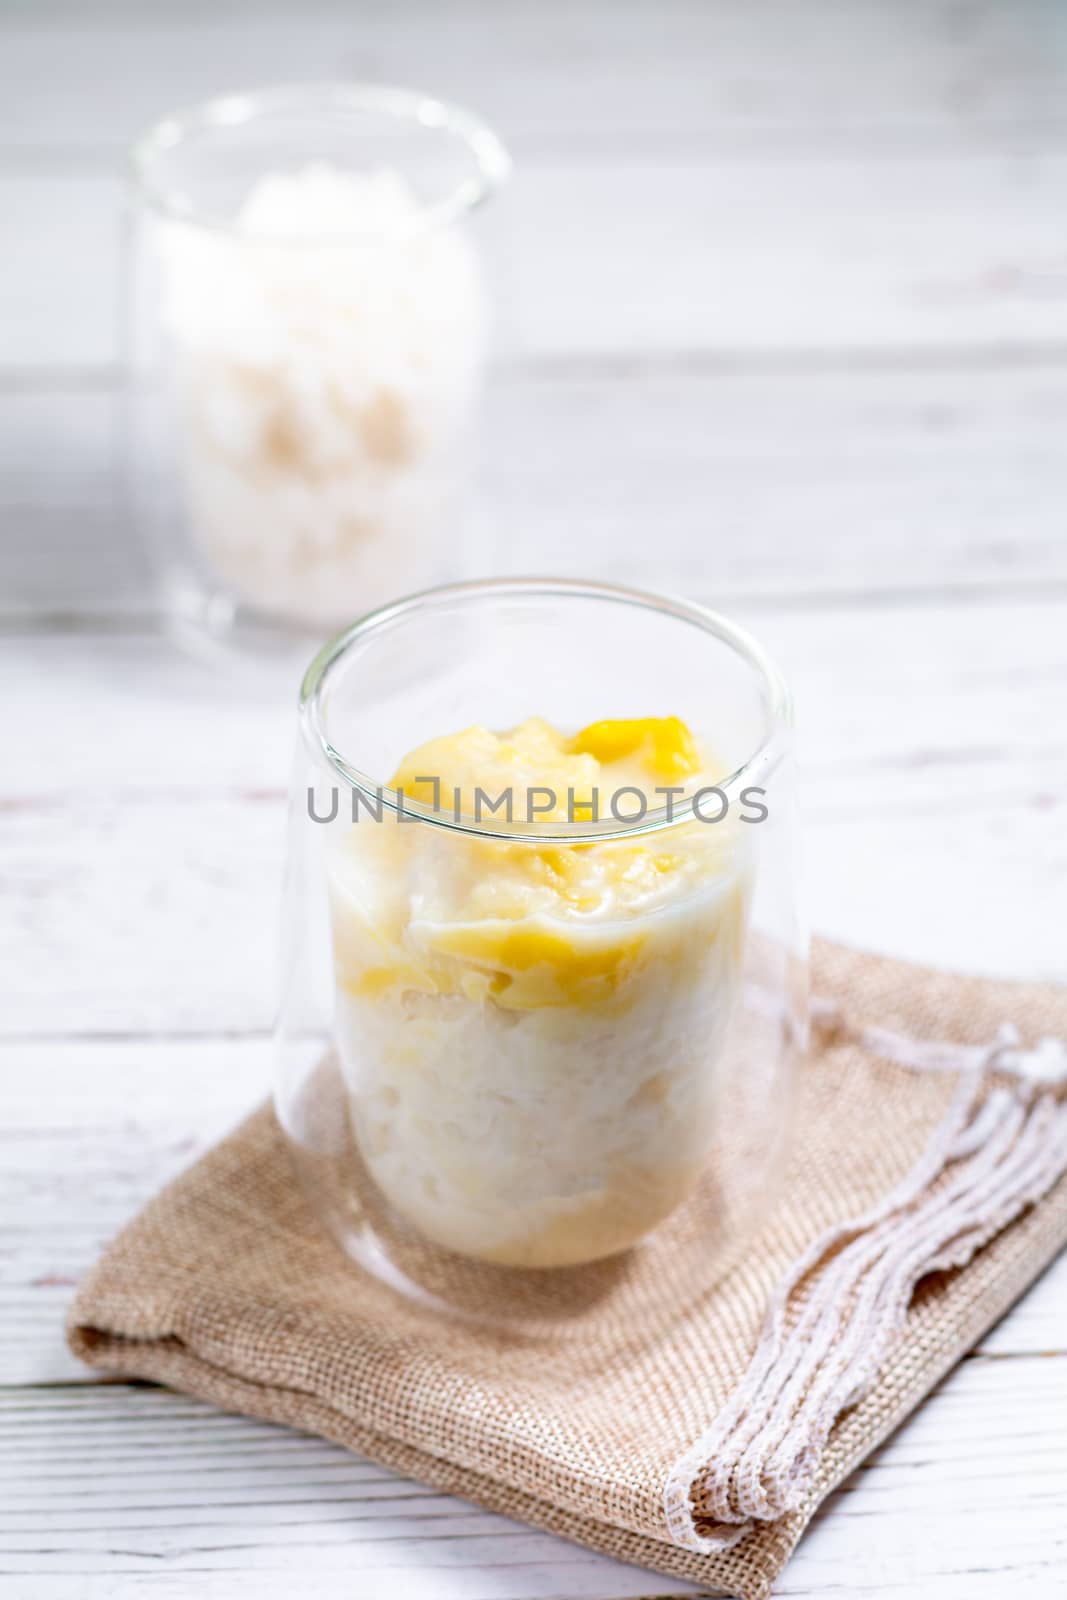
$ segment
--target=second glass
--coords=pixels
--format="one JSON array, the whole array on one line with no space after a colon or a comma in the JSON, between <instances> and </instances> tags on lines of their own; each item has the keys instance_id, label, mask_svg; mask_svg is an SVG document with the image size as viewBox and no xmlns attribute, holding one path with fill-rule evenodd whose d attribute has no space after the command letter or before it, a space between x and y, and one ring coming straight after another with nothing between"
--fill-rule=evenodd
<instances>
[{"instance_id":1,"label":"second glass","mask_svg":"<svg viewBox=\"0 0 1067 1600\"><path fill-rule=\"evenodd\" d=\"M225 97L162 121L134 149L136 208L131 297L132 446L138 516L154 535L170 610L219 634L244 623L254 631L330 631L414 584L463 575L461 505L486 334L486 297L468 219L508 174L508 156L488 127L458 108L410 91L357 85L311 85Z\"/></svg>"}]
</instances>

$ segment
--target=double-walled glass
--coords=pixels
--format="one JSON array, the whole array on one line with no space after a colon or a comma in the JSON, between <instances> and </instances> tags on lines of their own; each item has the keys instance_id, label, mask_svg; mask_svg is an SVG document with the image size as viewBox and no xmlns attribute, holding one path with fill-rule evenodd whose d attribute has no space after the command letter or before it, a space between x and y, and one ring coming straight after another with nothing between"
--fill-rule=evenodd
<instances>
[{"instance_id":1,"label":"double-walled glass","mask_svg":"<svg viewBox=\"0 0 1067 1600\"><path fill-rule=\"evenodd\" d=\"M698 1295L728 1264L774 1195L790 1121L790 1086L806 1028L806 946L796 902L790 715L786 688L756 642L723 618L697 607L601 584L553 580L503 580L449 586L392 604L359 622L322 649L303 681L291 821L276 1111L318 1212L353 1259L410 1295L495 1322L570 1320L602 1309L632 1280L658 1295L657 1250L671 1260L670 1283ZM658 781L632 782L638 759Z\"/></svg>"},{"instance_id":2,"label":"double-walled glass","mask_svg":"<svg viewBox=\"0 0 1067 1600\"><path fill-rule=\"evenodd\" d=\"M136 512L158 555L167 603L177 617L246 642L302 631L322 636L402 591L464 574L462 500L486 336L486 295L470 218L506 177L509 158L491 130L467 112L415 92L371 86L320 84L227 96L163 120L136 145L130 288L130 431Z\"/></svg>"}]
</instances>

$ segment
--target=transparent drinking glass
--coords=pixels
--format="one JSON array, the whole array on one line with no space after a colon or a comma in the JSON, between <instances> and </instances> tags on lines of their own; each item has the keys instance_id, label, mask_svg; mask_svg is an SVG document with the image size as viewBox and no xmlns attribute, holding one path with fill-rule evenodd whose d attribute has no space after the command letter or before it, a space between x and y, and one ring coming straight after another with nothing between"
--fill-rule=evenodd
<instances>
[{"instance_id":1,"label":"transparent drinking glass","mask_svg":"<svg viewBox=\"0 0 1067 1600\"><path fill-rule=\"evenodd\" d=\"M503 579L446 586L393 603L354 624L320 651L303 679L291 812L275 1109L317 1214L356 1263L427 1305L494 1323L560 1327L610 1313L635 1295L652 1301L700 1294L731 1263L774 1198L788 1138L793 1073L806 1039L807 948L797 903L790 711L786 687L758 644L734 624L701 607L595 582Z\"/></svg>"},{"instance_id":2,"label":"transparent drinking glass","mask_svg":"<svg viewBox=\"0 0 1067 1600\"><path fill-rule=\"evenodd\" d=\"M373 86L314 84L223 97L161 121L135 145L128 315L129 430L135 512L156 553L167 606L174 617L208 633L250 644L301 632L319 637L411 587L465 574L462 503L487 332L486 294L470 221L508 174L509 158L491 129L467 112L413 91Z\"/></svg>"}]
</instances>

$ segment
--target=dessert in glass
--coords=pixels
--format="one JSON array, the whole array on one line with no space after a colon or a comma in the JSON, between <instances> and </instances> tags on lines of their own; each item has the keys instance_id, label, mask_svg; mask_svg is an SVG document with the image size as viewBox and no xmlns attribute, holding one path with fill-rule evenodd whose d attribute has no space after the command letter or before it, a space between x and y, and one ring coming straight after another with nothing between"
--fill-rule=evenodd
<instances>
[{"instance_id":1,"label":"dessert in glass","mask_svg":"<svg viewBox=\"0 0 1067 1600\"><path fill-rule=\"evenodd\" d=\"M155 534L172 611L215 632L329 631L411 585L455 574L472 421L486 344L486 308L479 259L468 221L506 176L509 158L489 128L458 108L404 89L324 84L228 96L161 121L134 148L137 206L131 301L132 424L139 514Z\"/></svg>"},{"instance_id":2,"label":"dessert in glass","mask_svg":"<svg viewBox=\"0 0 1067 1600\"><path fill-rule=\"evenodd\" d=\"M805 954L794 901L788 696L755 642L709 611L609 586L557 580L500 581L449 586L390 605L353 626L322 650L305 677L292 812L277 1110L317 1209L351 1256L401 1289L452 1308L487 1304L487 1281L510 1309L536 1307L538 1284L559 1304L561 1280L650 1251L663 1228L691 1239L696 1290L723 1266L761 1210L781 1163L793 1062L803 1045Z\"/></svg>"}]
</instances>

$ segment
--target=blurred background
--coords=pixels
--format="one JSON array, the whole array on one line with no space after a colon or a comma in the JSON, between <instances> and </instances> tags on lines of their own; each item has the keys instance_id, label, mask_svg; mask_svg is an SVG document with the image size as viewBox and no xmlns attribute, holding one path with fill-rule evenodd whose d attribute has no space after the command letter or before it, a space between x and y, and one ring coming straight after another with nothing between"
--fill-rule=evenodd
<instances>
[{"instance_id":1,"label":"blurred background","mask_svg":"<svg viewBox=\"0 0 1067 1600\"><path fill-rule=\"evenodd\" d=\"M1067 11L1052 0L763 0L538 0L369 3L211 0L5 0L0 27L0 595L14 737L6 784L8 1024L17 1029L262 1031L272 1011L272 944L295 679L249 683L181 657L164 638L146 545L121 493L124 162L131 138L166 111L232 89L321 78L411 84L477 110L510 146L515 176L487 214L484 246L498 312L470 513L485 570L584 572L681 592L739 615L780 657L796 688L806 776L809 902L817 929L916 958L1039 977L1061 974L1067 860L1064 798L1067 671Z\"/></svg>"},{"instance_id":2,"label":"blurred background","mask_svg":"<svg viewBox=\"0 0 1067 1600\"><path fill-rule=\"evenodd\" d=\"M1062 356L1067 324L1064 99L1067 16L1055 0L804 0L577 3L348 3L5 0L0 107L3 261L0 307L4 609L10 615L143 616L153 599L143 545L116 504L114 393L121 380L121 218L126 150L135 135L167 111L231 89L326 78L410 84L470 106L498 130L515 157L515 176L486 221L499 335L475 514L490 530L496 567L604 571L733 601L1009 592L1063 578Z\"/></svg>"}]
</instances>

